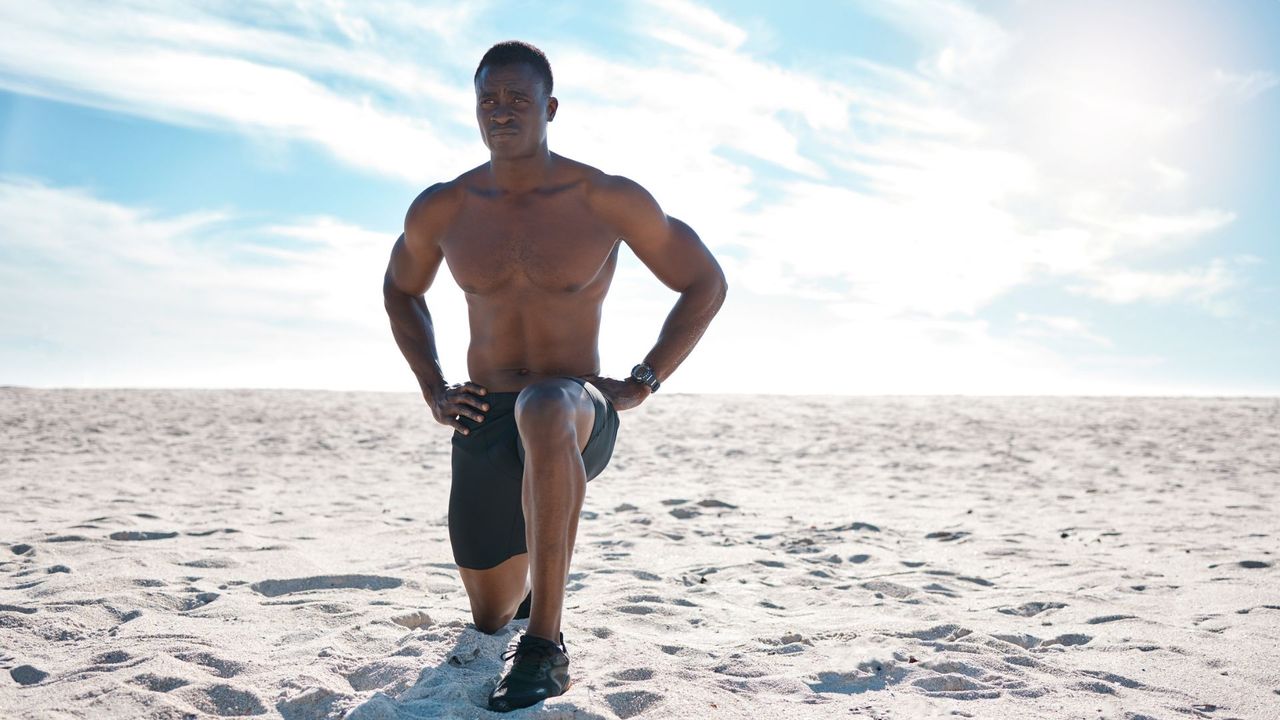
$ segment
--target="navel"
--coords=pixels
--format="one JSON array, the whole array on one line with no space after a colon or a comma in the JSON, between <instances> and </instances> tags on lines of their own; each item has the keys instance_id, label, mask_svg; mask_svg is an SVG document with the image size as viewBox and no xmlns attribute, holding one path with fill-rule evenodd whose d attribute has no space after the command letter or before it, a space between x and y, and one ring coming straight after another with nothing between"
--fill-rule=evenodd
<instances>
[{"instance_id":1,"label":"navel","mask_svg":"<svg viewBox=\"0 0 1280 720\"><path fill-rule=\"evenodd\" d=\"M527 368L520 368L517 372L517 374L523 376L528 375L531 371Z\"/></svg>"}]
</instances>

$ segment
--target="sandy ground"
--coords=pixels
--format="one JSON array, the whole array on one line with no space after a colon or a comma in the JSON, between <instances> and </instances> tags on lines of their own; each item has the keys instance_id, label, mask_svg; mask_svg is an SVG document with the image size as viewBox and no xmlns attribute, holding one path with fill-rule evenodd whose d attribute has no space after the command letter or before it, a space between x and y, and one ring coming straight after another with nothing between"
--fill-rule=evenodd
<instances>
[{"instance_id":1,"label":"sandy ground","mask_svg":"<svg viewBox=\"0 0 1280 720\"><path fill-rule=\"evenodd\" d=\"M587 490L563 625L576 683L567 695L506 717L569 718L1280 718L1280 400L660 397L623 417L614 463ZM525 623L488 637L473 628L446 538L449 437L414 396L304 392L0 390L0 718L173 718L258 715L290 719L495 718L483 705L503 666L498 656Z\"/></svg>"}]
</instances>

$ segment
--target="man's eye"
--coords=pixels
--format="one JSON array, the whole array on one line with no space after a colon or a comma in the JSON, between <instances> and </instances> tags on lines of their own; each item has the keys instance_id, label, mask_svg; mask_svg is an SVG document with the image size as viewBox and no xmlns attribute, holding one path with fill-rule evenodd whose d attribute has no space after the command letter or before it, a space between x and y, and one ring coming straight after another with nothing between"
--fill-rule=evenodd
<instances>
[{"instance_id":1,"label":"man's eye","mask_svg":"<svg viewBox=\"0 0 1280 720\"><path fill-rule=\"evenodd\" d=\"M522 104L527 103L527 100L526 100L522 98L518 98L513 101L517 104Z\"/></svg>"}]
</instances>

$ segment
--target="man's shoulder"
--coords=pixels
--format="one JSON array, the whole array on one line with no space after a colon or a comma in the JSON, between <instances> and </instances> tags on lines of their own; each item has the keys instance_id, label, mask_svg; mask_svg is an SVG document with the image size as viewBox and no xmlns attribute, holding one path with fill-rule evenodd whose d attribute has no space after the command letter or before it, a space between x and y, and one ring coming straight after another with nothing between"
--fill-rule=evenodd
<instances>
[{"instance_id":1,"label":"man's shoulder","mask_svg":"<svg viewBox=\"0 0 1280 720\"><path fill-rule=\"evenodd\" d=\"M589 204L598 211L610 215L645 209L656 205L652 196L641 184L625 176L609 174L589 166L582 166L588 170L584 174L586 185L586 192Z\"/></svg>"},{"instance_id":2,"label":"man's shoulder","mask_svg":"<svg viewBox=\"0 0 1280 720\"><path fill-rule=\"evenodd\" d=\"M467 171L453 179L436 183L424 189L411 203L406 216L406 225L413 223L436 223L447 222L460 205L471 176L483 166Z\"/></svg>"}]
</instances>

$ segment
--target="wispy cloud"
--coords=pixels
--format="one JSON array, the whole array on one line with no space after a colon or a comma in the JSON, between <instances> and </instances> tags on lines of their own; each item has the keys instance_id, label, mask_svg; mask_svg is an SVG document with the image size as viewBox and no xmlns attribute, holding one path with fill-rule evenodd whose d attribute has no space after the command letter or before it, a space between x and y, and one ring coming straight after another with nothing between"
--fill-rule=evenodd
<instances>
[{"instance_id":1,"label":"wispy cloud","mask_svg":"<svg viewBox=\"0 0 1280 720\"><path fill-rule=\"evenodd\" d=\"M1251 100L1280 84L1280 76L1268 71L1258 70L1246 73L1233 72L1217 69L1214 73L1214 80L1225 89L1230 92L1245 100Z\"/></svg>"},{"instance_id":2,"label":"wispy cloud","mask_svg":"<svg viewBox=\"0 0 1280 720\"><path fill-rule=\"evenodd\" d=\"M738 288L759 297L810 304L871 344L920 352L925 365L945 347L973 360L1006 358L1006 377L1018 363L1031 363L1026 386L1063 371L1062 360L1032 341L1069 335L1106 349L1071 313L1027 315L1007 338L981 319L994 302L1021 287L1052 287L1101 303L1188 302L1217 313L1243 278L1234 260L1211 252L1205 241L1232 225L1236 213L1196 202L1198 128L1228 101L1246 102L1278 84L1268 72L1227 72L1189 52L1167 58L1137 30L1109 35L1057 7L1052 26L1007 27L979 6L957 0L897 0L859 4L917 40L920 60L911 67L892 67L864 58L845 58L839 69L794 67L756 55L744 25L688 0L651 0L626 6L643 21L616 28L645 49L644 57L610 54L561 34L548 46L563 106L550 132L553 149L643 182L672 213L689 220L721 255ZM188 125L224 128L312 143L354 167L422 185L449 177L484 158L473 128L470 72L485 43L487 5L395 2L176 6L143 2L68 2L0 5L0 87ZM272 307L295 306L365 327L368 299L316 291L312 283L341 288L365 253L383 255L365 269L379 276L388 238L330 218L256 228L250 236L225 230L225 214L200 212L164 218L58 188L8 183L5 193L74 221L116 227L122 254L108 256L121 277L140 283L145 274L127 263L161 263L166 277L186 273L191 256L219 270L201 275L211 305L273 292ZM652 313L641 267L625 262L615 291L619 304ZM51 253L76 235L74 227L63 226L22 251ZM1070 43L1089 31L1091 54L1082 59ZM252 263L283 262L290 272L279 278ZM776 316L774 330L820 327ZM13 204L12 229L35 219ZM77 267L75 259L47 257L50 265ZM26 284L26 289L49 303L60 300ZM1172 67L1178 84L1158 82Z\"/></svg>"},{"instance_id":3,"label":"wispy cloud","mask_svg":"<svg viewBox=\"0 0 1280 720\"><path fill-rule=\"evenodd\" d=\"M0 267L0 354L10 354L6 368L37 367L49 376L27 382L53 382L66 377L64 365L79 366L99 384L158 385L210 382L243 386L391 387L404 371L389 341L380 296L380 280L392 237L327 218L303 218L290 225L254 226L226 213L196 213L172 216L101 200L83 191L9 179L0 181L0 233L5 261ZM465 315L458 293L433 292L432 301L445 312ZM447 322L449 347L465 348L465 328ZM448 358L455 368L462 362L456 351Z\"/></svg>"},{"instance_id":4,"label":"wispy cloud","mask_svg":"<svg viewBox=\"0 0 1280 720\"><path fill-rule=\"evenodd\" d=\"M1113 344L1111 340L1094 332L1085 321L1075 317L1018 313L1016 319L1018 326L1018 334L1026 337L1075 340L1079 340L1102 347L1111 347Z\"/></svg>"}]
</instances>

